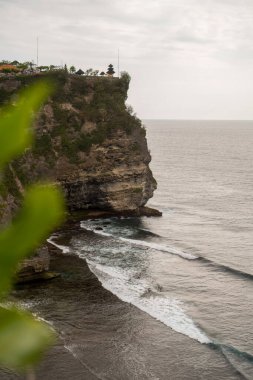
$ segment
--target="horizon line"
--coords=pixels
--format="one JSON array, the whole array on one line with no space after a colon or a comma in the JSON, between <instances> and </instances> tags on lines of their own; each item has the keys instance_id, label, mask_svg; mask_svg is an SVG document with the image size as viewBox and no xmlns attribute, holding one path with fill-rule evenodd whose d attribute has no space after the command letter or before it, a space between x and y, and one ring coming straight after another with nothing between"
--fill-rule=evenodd
<instances>
[{"instance_id":1,"label":"horizon line","mask_svg":"<svg viewBox=\"0 0 253 380\"><path fill-rule=\"evenodd\" d=\"M141 118L141 120L156 121L236 121L234 122L238 121L253 122L253 119L200 119L176 118Z\"/></svg>"}]
</instances>

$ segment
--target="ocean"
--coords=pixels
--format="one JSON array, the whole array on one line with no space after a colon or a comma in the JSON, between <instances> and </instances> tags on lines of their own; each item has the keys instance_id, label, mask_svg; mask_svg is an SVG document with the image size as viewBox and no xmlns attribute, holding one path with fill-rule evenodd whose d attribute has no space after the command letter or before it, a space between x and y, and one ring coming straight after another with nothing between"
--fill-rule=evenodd
<instances>
[{"instance_id":1,"label":"ocean","mask_svg":"<svg viewBox=\"0 0 253 380\"><path fill-rule=\"evenodd\" d=\"M147 140L152 157L151 168L159 186L148 205L163 212L163 217L116 217L82 221L78 229L72 229L51 237L50 241L64 251L65 261L60 258L55 258L55 266L62 273L62 277L47 284L36 284L31 291L25 286L18 290L15 296L21 304L52 323L59 334L64 350L60 353L54 349L49 364L43 364L38 372L38 378L55 379L61 373L61 378L127 380L141 379L162 380L203 379L207 380L232 379L253 379L253 177L253 121L190 121L146 120ZM66 369L66 352L75 360Z\"/></svg>"}]
</instances>

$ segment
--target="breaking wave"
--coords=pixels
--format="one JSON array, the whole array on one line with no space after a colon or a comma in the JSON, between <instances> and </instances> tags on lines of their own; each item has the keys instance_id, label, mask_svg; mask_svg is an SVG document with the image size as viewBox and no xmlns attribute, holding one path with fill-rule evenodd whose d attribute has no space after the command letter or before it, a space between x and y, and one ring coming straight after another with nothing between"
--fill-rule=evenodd
<instances>
[{"instance_id":1,"label":"breaking wave","mask_svg":"<svg viewBox=\"0 0 253 380\"><path fill-rule=\"evenodd\" d=\"M184 311L182 302L177 299L165 297L154 289L151 289L149 284L143 279L135 279L133 273L121 269L103 265L94 262L88 259L86 259L88 265L90 269L96 276L104 287L125 302L132 304L141 310L145 312L174 330L200 342L201 343L211 343L210 339L195 325L191 318L186 315Z\"/></svg>"},{"instance_id":2,"label":"breaking wave","mask_svg":"<svg viewBox=\"0 0 253 380\"><path fill-rule=\"evenodd\" d=\"M126 238L109 232L105 232L103 229L99 229L93 226L88 224L85 222L81 222L81 227L87 229L85 230L91 231L99 235L106 237L111 237L118 240L135 245L153 249L160 251L165 252L182 257L183 258L189 260L193 260L198 259L198 256L196 256L173 247L162 244L155 243L142 240L139 240L131 238ZM148 231L143 229L142 229L142 231Z\"/></svg>"}]
</instances>

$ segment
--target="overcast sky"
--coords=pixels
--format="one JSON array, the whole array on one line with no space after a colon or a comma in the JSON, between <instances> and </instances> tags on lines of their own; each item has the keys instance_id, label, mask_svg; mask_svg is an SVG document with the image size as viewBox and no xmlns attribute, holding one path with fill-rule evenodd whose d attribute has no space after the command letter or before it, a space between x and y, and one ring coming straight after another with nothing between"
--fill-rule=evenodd
<instances>
[{"instance_id":1,"label":"overcast sky","mask_svg":"<svg viewBox=\"0 0 253 380\"><path fill-rule=\"evenodd\" d=\"M120 49L120 70L127 70L132 78L128 101L141 118L178 119L253 119L253 0L65 0L0 0L0 59L19 60L36 60L36 36L39 35L39 64L58 64L65 63L84 69L91 68L105 70L110 62L117 67L117 50Z\"/></svg>"}]
</instances>

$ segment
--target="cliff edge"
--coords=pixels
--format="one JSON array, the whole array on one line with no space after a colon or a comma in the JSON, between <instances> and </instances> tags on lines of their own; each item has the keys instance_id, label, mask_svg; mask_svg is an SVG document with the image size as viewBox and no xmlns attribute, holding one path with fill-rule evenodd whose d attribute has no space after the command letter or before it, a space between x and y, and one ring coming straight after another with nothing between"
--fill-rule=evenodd
<instances>
[{"instance_id":1,"label":"cliff edge","mask_svg":"<svg viewBox=\"0 0 253 380\"><path fill-rule=\"evenodd\" d=\"M35 142L33 148L27 151L25 155L15 160L6 170L0 189L0 220L8 219L15 209L17 199L22 198L23 188L31 183L47 179L60 184L65 194L67 205L70 210L79 210L94 209L109 210L118 212L137 211L151 198L156 187L156 182L149 167L151 157L147 147L146 132L141 122L133 113L131 107L126 105L127 94L130 78L126 72L121 78L81 77L77 75L71 75L64 72L59 72L49 76L56 84L56 91L41 110L35 123ZM37 75L0 79L0 104L14 101L19 90L33 82L49 75Z\"/></svg>"}]
</instances>

